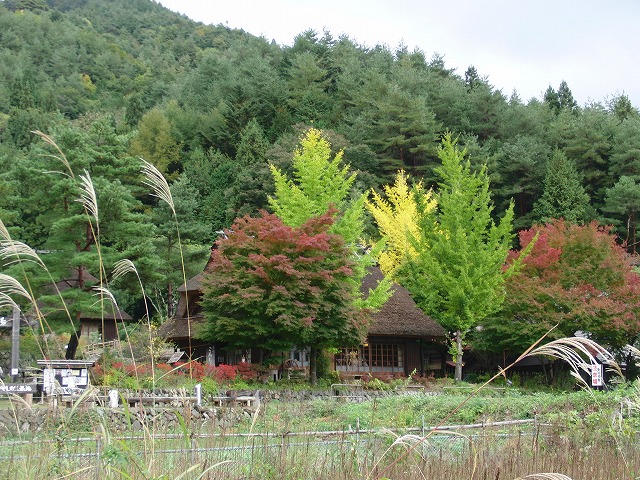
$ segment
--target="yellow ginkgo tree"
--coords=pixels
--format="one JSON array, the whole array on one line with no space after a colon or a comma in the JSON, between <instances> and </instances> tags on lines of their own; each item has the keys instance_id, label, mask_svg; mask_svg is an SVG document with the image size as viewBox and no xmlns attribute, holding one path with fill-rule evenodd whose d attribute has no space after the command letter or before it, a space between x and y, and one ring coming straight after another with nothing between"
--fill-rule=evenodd
<instances>
[{"instance_id":1,"label":"yellow ginkgo tree","mask_svg":"<svg viewBox=\"0 0 640 480\"><path fill-rule=\"evenodd\" d=\"M378 226L379 232L385 241L386 247L380 254L378 258L379 266L384 274L393 276L396 271L403 263L407 257L415 257L417 253L409 238L419 236L419 219L435 210L436 204L431 190L425 191L421 181L410 188L409 177L402 170L397 173L394 185L385 185L383 191L386 198L380 193L373 191L371 200L367 202L367 208L374 218ZM420 201L423 208L418 208L417 197Z\"/></svg>"}]
</instances>

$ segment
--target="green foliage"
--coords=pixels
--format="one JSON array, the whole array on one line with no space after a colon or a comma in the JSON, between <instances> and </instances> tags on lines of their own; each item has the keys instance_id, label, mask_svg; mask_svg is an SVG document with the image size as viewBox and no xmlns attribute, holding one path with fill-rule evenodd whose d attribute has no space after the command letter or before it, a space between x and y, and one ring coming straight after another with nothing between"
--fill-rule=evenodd
<instances>
[{"instance_id":1,"label":"green foliage","mask_svg":"<svg viewBox=\"0 0 640 480\"><path fill-rule=\"evenodd\" d=\"M488 315L498 310L505 297L504 284L507 273L503 269L513 236L511 232L513 217L512 206L504 215L499 224L495 224L492 217L493 205L490 198L489 181L485 167L475 174L471 172L469 160L464 160L465 151L459 151L451 137L446 135L438 152L443 165L435 171L442 177L436 194L437 210L435 214L427 215L420 221L418 234L412 241L417 254L409 259L401 274L403 283L409 290L421 309L451 331L457 332L457 352L461 366L462 348L462 337ZM461 380L461 368L456 368L456 379Z\"/></svg>"},{"instance_id":2,"label":"green foliage","mask_svg":"<svg viewBox=\"0 0 640 480\"><path fill-rule=\"evenodd\" d=\"M255 119L252 119L243 131L237 149L235 166L236 170L236 176L232 191L232 196L229 200L237 216L251 215L256 213L267 204L267 193L270 189L272 178L266 158L266 154L269 145L262 129Z\"/></svg>"},{"instance_id":3,"label":"green foliage","mask_svg":"<svg viewBox=\"0 0 640 480\"><path fill-rule=\"evenodd\" d=\"M291 186L289 195L305 207L297 210L311 216L325 213L330 202L337 208L335 228L355 250L369 224L361 214L363 192L379 187L402 167L428 188L436 179L436 142L445 128L460 134L460 140L473 154L472 172L490 163L493 192L498 210L507 210L513 196L516 227L528 227L534 222L533 205L552 205L562 194L541 189L545 166L554 148L566 156L583 178L590 203L578 191L577 202L544 213L544 219L559 215L605 219L618 227L632 249L635 243L634 182L638 180L638 111L625 95L615 95L605 102L578 107L565 81L539 99L520 100L516 92L508 99L473 67L462 77L446 66L442 54L427 60L422 52L382 46L363 47L343 35L339 39L306 31L288 48L228 27L197 24L148 0L112 0L107 9L100 0L9 0L0 3L0 215L16 238L43 252L56 281L67 276L70 268L85 266L97 277L107 278L107 269L124 256L134 261L153 296L167 297L176 280L175 233L166 212L140 190L138 153L148 158L171 178L184 237L188 273L201 268L201 245L209 246L217 231L230 226L235 217L268 207L267 195L274 194L274 180L267 168L270 161ZM335 165L325 180L332 191L307 212L308 199L291 192L302 187L289 159L304 125L295 122L307 122L322 127L334 150L326 156L327 165L342 155L357 173L357 178L343 164ZM76 178L88 171L96 189L100 211L99 225L87 217L77 200L80 190L67 173L31 131L38 129L51 135L61 147ZM135 283L120 280L111 284L122 308L140 316L140 294ZM93 309L91 292L65 294L72 303L72 315ZM372 258L363 256L351 280L354 296ZM378 307L386 298L382 287L355 304ZM29 274L38 297L46 293L40 287L52 281L45 276ZM72 330L69 318L50 318L56 331ZM94 246L97 234L102 245L100 256ZM283 217L297 209L285 207Z\"/></svg>"},{"instance_id":4,"label":"green foliage","mask_svg":"<svg viewBox=\"0 0 640 480\"><path fill-rule=\"evenodd\" d=\"M144 115L140 121L137 135L131 140L131 151L132 155L141 157L155 166L162 173L166 175L177 170L179 165L180 155L180 148L176 140L172 135L170 122L161 110L157 109L152 109Z\"/></svg>"},{"instance_id":5,"label":"green foliage","mask_svg":"<svg viewBox=\"0 0 640 480\"><path fill-rule=\"evenodd\" d=\"M615 223L621 223L627 227L623 230L625 233L624 242L631 252L635 254L637 250L637 240L636 231L637 215L640 210L640 185L633 178L626 176L622 176L614 186L607 190L603 210L620 216L627 221Z\"/></svg>"},{"instance_id":6,"label":"green foliage","mask_svg":"<svg viewBox=\"0 0 640 480\"><path fill-rule=\"evenodd\" d=\"M556 151L548 162L546 174L544 181L544 189L541 197L534 206L534 218L538 221L545 222L551 219L562 218L569 222L578 222L586 220L588 213L589 197L582 186L574 164L561 151Z\"/></svg>"},{"instance_id":7,"label":"green foliage","mask_svg":"<svg viewBox=\"0 0 640 480\"><path fill-rule=\"evenodd\" d=\"M275 183L275 194L268 200L273 211L286 224L292 226L300 225L310 218L325 214L331 205L344 215L336 221L333 231L343 236L348 245L357 242L362 229L362 200L350 203L349 194L356 177L354 173L349 174L349 165L341 165L343 153L339 152L331 161L330 143L322 135L321 131L311 128L301 142L301 148L294 153L293 164L295 182L291 180L275 166L271 167Z\"/></svg>"},{"instance_id":8,"label":"green foliage","mask_svg":"<svg viewBox=\"0 0 640 480\"><path fill-rule=\"evenodd\" d=\"M342 150L331 160L330 144L318 129L310 129L301 141L301 147L295 152L293 162L294 180L290 179L275 166L271 167L275 184L275 195L269 198L269 202L276 215L287 225L296 226L312 218L322 215L331 210L336 213L336 220L330 231L342 237L357 259L351 282L353 295L360 307L378 309L389 297L389 280L385 279L364 299L359 299L362 295L360 286L369 266L373 264L375 255L360 251L364 226L364 211L366 194L357 195L353 198L350 191L356 177L355 173L349 174L349 165L341 166Z\"/></svg>"}]
</instances>

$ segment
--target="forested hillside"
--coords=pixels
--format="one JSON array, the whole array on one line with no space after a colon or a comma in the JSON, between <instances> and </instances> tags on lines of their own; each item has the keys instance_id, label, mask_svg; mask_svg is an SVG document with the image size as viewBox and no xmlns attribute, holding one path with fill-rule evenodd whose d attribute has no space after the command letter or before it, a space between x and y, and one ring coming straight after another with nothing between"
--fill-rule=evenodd
<instances>
[{"instance_id":1,"label":"forested hillside","mask_svg":"<svg viewBox=\"0 0 640 480\"><path fill-rule=\"evenodd\" d=\"M13 237L45 253L53 273L60 277L70 265L98 265L98 253L107 266L124 257L135 261L141 277L160 303L172 304L171 290L183 280L172 213L143 187L139 156L155 165L170 180L190 275L201 269L216 231L229 226L236 217L268 207L267 196L274 192L269 163L291 173L291 157L302 133L311 125L325 131L335 149L345 148L344 159L358 175L355 188L361 192L389 183L400 168L429 187L434 181L433 169L438 165L436 148L445 132L451 132L468 151L474 167L487 163L497 212L502 212L513 198L518 229L530 227L534 222L562 216L580 222L594 219L615 225L622 239L635 240L635 213L640 207L640 115L625 95L615 94L590 105L577 105L567 84L550 86L542 99L524 99L495 89L472 65L462 74L447 67L442 56L403 47L364 48L346 37L335 38L328 32L301 32L290 47L282 47L238 30L200 24L172 12L150 0L7 0L0 3L0 217ZM87 174L95 183L100 210L101 253L90 247L97 232L88 231L71 177ZM127 309L141 308L134 286L116 282ZM51 156L60 152L31 131L49 134L67 158L68 165Z\"/></svg>"}]
</instances>

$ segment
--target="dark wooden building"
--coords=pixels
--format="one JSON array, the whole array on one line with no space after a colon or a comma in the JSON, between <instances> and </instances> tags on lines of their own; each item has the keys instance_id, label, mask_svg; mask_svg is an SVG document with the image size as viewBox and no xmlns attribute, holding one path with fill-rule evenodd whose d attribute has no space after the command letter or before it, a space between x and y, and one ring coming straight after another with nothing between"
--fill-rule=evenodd
<instances>
[{"instance_id":1,"label":"dark wooden building","mask_svg":"<svg viewBox=\"0 0 640 480\"><path fill-rule=\"evenodd\" d=\"M408 376L415 370L417 375L439 374L443 372L446 352L446 333L442 326L426 315L418 308L406 289L394 284L392 296L378 313L374 314L365 344L355 348L344 348L335 356L334 365L337 371L355 375L391 376L396 375ZM161 326L159 334L188 354L190 358L213 365L226 364L236 364L242 361L260 361L260 349L236 350L225 349L224 344L203 341L196 338L206 322L201 309L203 272L190 279L178 291L180 295L175 317ZM363 288L367 291L375 286L383 275L377 267L364 280ZM288 356L302 366L308 364L305 351L292 351Z\"/></svg>"},{"instance_id":2,"label":"dark wooden building","mask_svg":"<svg viewBox=\"0 0 640 480\"><path fill-rule=\"evenodd\" d=\"M417 375L441 374L444 370L446 355L446 332L442 326L422 312L417 306L406 289L394 283L392 295L379 312L373 315L366 342L357 348L343 348L335 358L335 367L337 371L355 375L368 375L381 377L398 375L407 376L415 371ZM372 268L362 284L365 291L372 289L383 276L379 268Z\"/></svg>"},{"instance_id":3,"label":"dark wooden building","mask_svg":"<svg viewBox=\"0 0 640 480\"><path fill-rule=\"evenodd\" d=\"M210 342L205 342L197 339L198 334L206 323L201 309L202 291L202 280L204 273L200 273L190 279L183 285L178 288L179 300L174 317L163 324L159 330L159 335L171 342L179 349L185 351L188 358L214 365L227 362L222 359L215 358L215 346Z\"/></svg>"}]
</instances>

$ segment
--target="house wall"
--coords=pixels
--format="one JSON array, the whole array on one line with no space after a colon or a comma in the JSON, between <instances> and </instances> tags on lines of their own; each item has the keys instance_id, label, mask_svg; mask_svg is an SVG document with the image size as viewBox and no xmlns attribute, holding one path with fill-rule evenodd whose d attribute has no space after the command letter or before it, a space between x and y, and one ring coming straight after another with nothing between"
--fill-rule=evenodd
<instances>
[{"instance_id":1,"label":"house wall","mask_svg":"<svg viewBox=\"0 0 640 480\"><path fill-rule=\"evenodd\" d=\"M417 375L428 375L432 372L437 375L442 372L446 349L442 344L431 342L418 338L394 337L370 337L368 343L356 348L345 348L334 357L335 370L351 375L398 375L409 376L415 371Z\"/></svg>"},{"instance_id":2,"label":"house wall","mask_svg":"<svg viewBox=\"0 0 640 480\"><path fill-rule=\"evenodd\" d=\"M90 339L91 334L98 334L101 342L106 342L118 339L117 327L115 321L111 319L105 319L104 322L100 319L81 319L81 335L87 339Z\"/></svg>"}]
</instances>

